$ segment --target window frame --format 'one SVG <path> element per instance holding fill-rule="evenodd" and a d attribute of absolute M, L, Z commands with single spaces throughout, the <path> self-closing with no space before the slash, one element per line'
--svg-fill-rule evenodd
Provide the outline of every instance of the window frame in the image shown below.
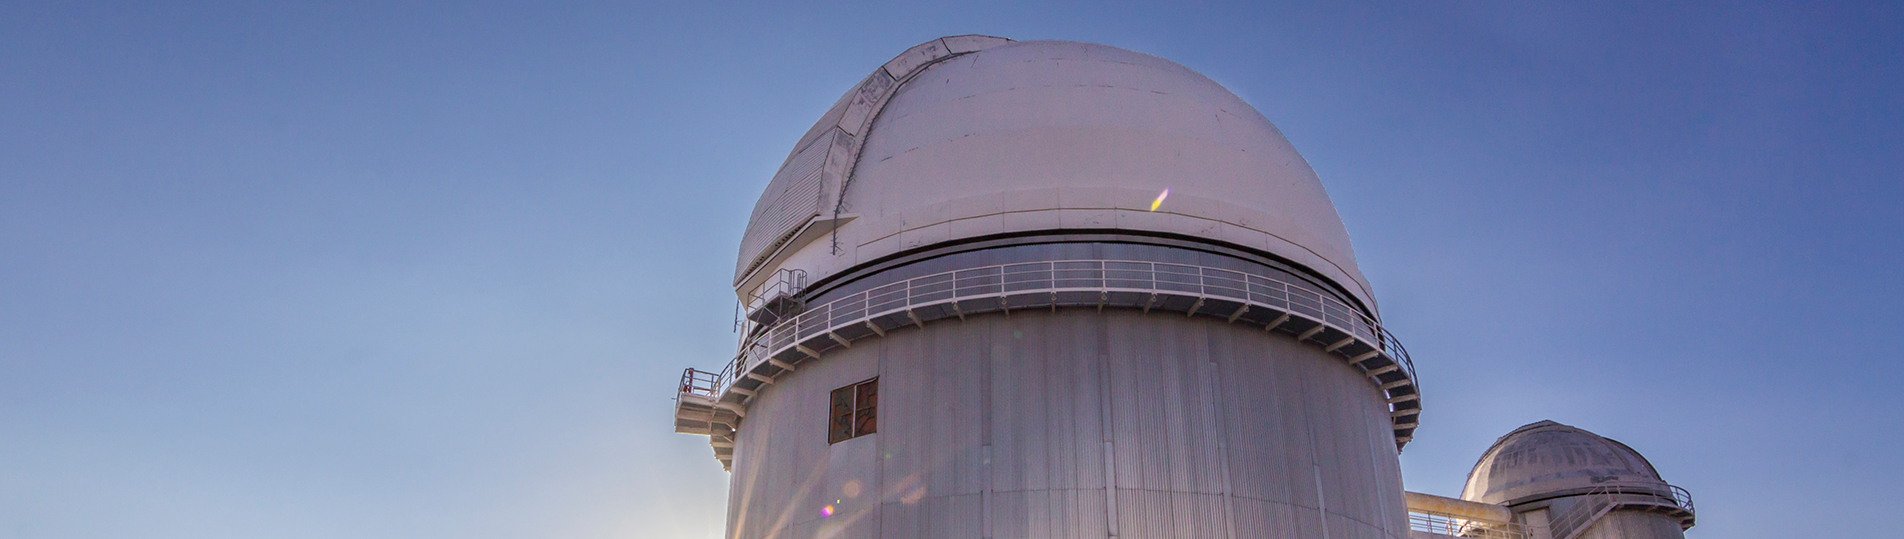
<path fill-rule="evenodd" d="M 828 400 L 827 432 L 829 445 L 835 444 L 863 436 L 877 433 L 878 376 L 834 389 L 829 393 Z"/>

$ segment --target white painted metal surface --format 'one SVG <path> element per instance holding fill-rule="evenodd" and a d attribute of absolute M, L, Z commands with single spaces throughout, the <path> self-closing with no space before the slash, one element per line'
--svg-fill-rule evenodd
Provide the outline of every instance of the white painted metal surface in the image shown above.
<path fill-rule="evenodd" d="M 1416 512 L 1435 515 L 1444 515 L 1456 519 L 1498 523 L 1510 523 L 1515 521 L 1514 512 L 1500 505 L 1467 501 L 1411 491 L 1404 493 L 1410 513 Z"/>
<path fill-rule="evenodd" d="M 802 138 L 757 204 L 736 262 L 735 291 L 751 298 L 781 270 L 804 272 L 819 290 L 788 301 L 796 310 L 766 317 L 724 372 L 684 374 L 676 411 L 676 431 L 708 434 L 717 456 L 732 467 L 728 535 L 733 538 L 1271 537 L 1401 539 L 1410 533 L 1397 456 L 1419 422 L 1420 400 L 1408 355 L 1383 328 L 1339 218 L 1315 174 L 1276 129 L 1251 107 L 1206 77 L 1162 59 L 1101 45 L 959 36 L 922 43 L 889 61 L 853 88 Z M 923 277 L 878 271 L 938 271 L 935 247 L 982 237 L 960 249 L 1065 233 L 1104 242 L 1169 241 L 1215 256 L 1257 260 L 1305 286 L 1232 270 L 1152 260 L 1055 260 L 992 265 L 990 260 Z M 877 432 L 827 444 L 830 392 L 875 377 L 880 380 Z"/>
<path fill-rule="evenodd" d="M 894 59 L 853 90 L 802 141 L 759 203 L 743 244 L 735 283 L 743 294 L 779 266 L 804 269 L 817 280 L 886 255 L 941 242 L 997 234 L 1043 230 L 1109 229 L 1179 234 L 1271 253 L 1313 270 L 1347 289 L 1359 302 L 1374 309 L 1373 293 L 1356 266 L 1349 238 L 1317 176 L 1281 134 L 1252 107 L 1206 77 L 1166 60 L 1108 46 L 1067 42 L 1016 42 L 968 36 L 928 42 Z M 814 205 L 794 178 L 806 178 L 807 148 L 833 139 L 842 153 L 828 159 L 821 183 L 822 201 Z M 790 234 L 812 213 L 858 215 L 826 237 L 793 243 Z M 1172 193 L 1156 212 L 1148 207 L 1166 187 Z"/>
<path fill-rule="evenodd" d="M 1072 260 L 983 266 L 922 276 L 868 290 L 815 306 L 756 333 L 729 365 L 716 374 L 689 370 L 682 383 L 695 389 L 677 400 L 677 431 L 708 434 L 716 413 L 700 402 L 704 394 L 743 407 L 753 389 L 735 385 L 751 374 L 759 381 L 836 347 L 849 347 L 854 339 L 884 335 L 887 328 L 921 327 L 928 321 L 993 312 L 1050 308 L 1133 308 L 1199 314 L 1290 333 L 1336 355 L 1364 373 L 1390 403 L 1390 421 L 1399 446 L 1405 444 L 1418 424 L 1420 407 L 1412 362 L 1405 349 L 1374 320 L 1335 299 L 1275 279 L 1223 269 L 1188 265 L 1116 260 Z M 731 394 L 737 386 L 745 395 Z"/>
<path fill-rule="evenodd" d="M 737 438 L 730 501 L 731 537 L 746 539 L 773 537 L 1107 537 L 1252 537 L 1402 538 L 1407 532 L 1399 470 L 1386 404 L 1360 371 L 1310 345 L 1251 326 L 1137 310 L 1031 309 L 937 322 L 837 349 L 782 376 L 754 402 Z M 824 437 L 828 391 L 875 376 L 881 383 L 879 433 L 828 446 Z"/>
<path fill-rule="evenodd" d="M 1470 473 L 1461 498 L 1478 502 L 1512 505 L 1540 498 L 1587 492 L 1607 483 L 1616 482 L 1667 486 L 1659 474 L 1643 456 L 1623 444 L 1582 429 L 1549 421 L 1541 421 L 1518 428 L 1501 438 L 1483 454 Z"/>
<path fill-rule="evenodd" d="M 987 36 L 968 35 L 947 37 L 916 46 L 881 67 L 846 94 L 803 136 L 757 202 L 742 241 L 735 279 L 738 291 L 744 294 L 760 283 L 755 277 L 772 274 L 786 258 L 816 238 L 799 234 L 829 209 L 840 209 L 840 195 L 859 157 L 871 121 L 880 113 L 897 86 L 909 80 L 920 68 L 948 58 L 1006 44 L 1009 40 Z M 833 221 L 840 221 L 836 210 Z"/>
<path fill-rule="evenodd" d="M 1683 539 L 1685 530 L 1679 520 L 1671 516 L 1654 513 L 1630 511 L 1614 511 L 1596 521 L 1588 528 L 1571 539 Z"/>
<path fill-rule="evenodd" d="M 1598 537 L 1610 539 L 1677 539 L 1695 523 L 1693 503 L 1689 492 L 1682 488 L 1653 481 L 1637 482 L 1607 481 L 1584 493 L 1571 495 L 1550 503 L 1561 511 L 1554 513 L 1549 524 L 1550 536 L 1555 539 L 1578 539 L 1586 537 Z M 1670 523 L 1664 527 L 1654 522 Z"/>
<path fill-rule="evenodd" d="M 1695 512 L 1689 491 L 1666 483 L 1646 458 L 1624 444 L 1581 429 L 1549 421 L 1541 421 L 1518 428 L 1498 440 L 1481 458 L 1470 475 L 1462 499 L 1498 505 L 1522 512 L 1542 510 L 1547 514 L 1540 532 L 1554 539 L 1680 539 L 1695 523 Z"/>

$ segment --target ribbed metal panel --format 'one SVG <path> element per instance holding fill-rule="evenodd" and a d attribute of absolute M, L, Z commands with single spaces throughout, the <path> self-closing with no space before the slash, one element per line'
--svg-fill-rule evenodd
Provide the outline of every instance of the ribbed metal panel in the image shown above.
<path fill-rule="evenodd" d="M 820 136 L 794 153 L 776 174 L 767 187 L 767 195 L 759 199 L 741 243 L 738 273 L 745 273 L 748 267 L 791 234 L 821 212 L 823 183 L 821 172 L 836 136 Z"/>
<path fill-rule="evenodd" d="M 1077 537 L 1103 537 L 1107 535 L 1101 490 L 1067 490 L 1031 490 L 998 492 L 993 494 L 990 538 L 1038 538 L 1063 539 Z"/>
<path fill-rule="evenodd" d="M 861 340 L 783 375 L 750 406 L 734 456 L 731 536 L 740 539 L 775 537 L 1107 537 L 1178 538 L 1322 537 L 1339 538 L 1403 538 L 1407 532 L 1399 471 L 1382 394 L 1339 358 L 1259 327 L 1167 313 L 1040 308 L 892 330 L 884 337 Z M 879 433 L 831 445 L 825 442 L 825 398 L 830 390 L 877 375 L 882 382 Z M 836 506 L 832 517 L 820 516 L 826 505 Z M 1105 485 L 1117 485 L 1107 501 Z"/>
<path fill-rule="evenodd" d="M 1578 539 L 1684 539 L 1684 532 L 1678 520 L 1668 516 L 1659 514 L 1633 511 L 1616 511 L 1606 515 L 1580 535 Z"/>

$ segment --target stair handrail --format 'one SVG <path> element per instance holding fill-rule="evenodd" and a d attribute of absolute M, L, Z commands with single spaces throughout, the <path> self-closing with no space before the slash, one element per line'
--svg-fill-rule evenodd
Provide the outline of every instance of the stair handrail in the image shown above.
<path fill-rule="evenodd" d="M 1604 487 L 1596 487 L 1579 497 L 1579 501 L 1565 513 L 1554 517 L 1549 522 L 1550 535 L 1556 539 L 1573 539 L 1605 513 L 1611 509 L 1612 501 Z"/>
<path fill-rule="evenodd" d="M 1636 502 L 1620 502 L 1614 495 L 1640 495 L 1649 497 L 1656 501 L 1662 501 L 1688 513 L 1694 512 L 1691 495 L 1686 489 L 1662 482 L 1623 481 L 1599 484 L 1577 497 L 1582 499 L 1565 513 L 1550 520 L 1549 528 L 1555 539 L 1573 539 L 1582 533 L 1601 517 L 1622 505 Z"/>

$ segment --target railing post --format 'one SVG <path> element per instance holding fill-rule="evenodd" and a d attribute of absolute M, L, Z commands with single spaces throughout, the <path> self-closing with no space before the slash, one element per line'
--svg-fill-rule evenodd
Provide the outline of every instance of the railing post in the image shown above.
<path fill-rule="evenodd" d="M 819 305 L 812 305 L 796 316 L 788 317 L 743 335 L 743 349 L 714 380 L 716 391 L 723 392 L 756 362 L 777 349 L 791 346 L 802 338 L 801 329 L 807 322 L 821 323 L 815 330 L 823 332 L 852 321 L 833 316 L 835 307 L 848 308 L 857 302 L 859 319 L 871 316 L 874 292 L 884 287 L 874 287 Z M 1012 285 L 1006 263 L 982 267 L 948 271 L 904 280 L 902 298 L 903 308 L 910 310 L 922 300 L 916 289 L 929 279 L 948 280 L 952 301 L 978 294 L 977 289 L 995 285 L 1001 298 Z M 1044 261 L 1043 265 L 1045 288 L 1053 292 L 1053 307 L 1057 305 L 1055 291 L 1058 287 L 1057 264 L 1066 263 L 1097 271 L 1096 277 L 1076 279 L 1082 282 L 1095 281 L 1100 295 L 1100 309 L 1110 288 L 1110 263 L 1129 265 L 1128 271 L 1146 271 L 1146 277 L 1121 276 L 1119 281 L 1142 282 L 1152 297 L 1143 304 L 1148 310 L 1161 291 L 1160 263 L 1152 261 L 1091 259 L 1063 261 Z M 1209 271 L 1222 271 L 1240 274 L 1241 298 L 1247 303 L 1269 304 L 1280 298 L 1283 303 L 1281 310 L 1294 312 L 1295 287 L 1288 282 L 1268 276 L 1191 264 L 1171 264 L 1197 269 L 1197 295 L 1206 296 L 1212 294 Z M 1377 347 L 1397 363 L 1410 380 L 1416 379 L 1412 362 L 1397 340 L 1392 338 L 1378 320 L 1324 294 L 1316 293 L 1323 323 L 1329 323 L 1331 304 L 1344 311 L 1351 326 L 1359 322 Z M 1253 281 L 1262 280 L 1265 288 L 1280 287 L 1280 292 L 1255 292 Z M 966 286 L 967 279 L 982 282 L 995 277 L 998 283 Z M 880 293 L 882 306 L 890 305 L 891 291 Z M 1039 263 L 1023 263 L 1035 269 Z M 967 278 L 961 277 L 961 272 L 974 274 Z M 1018 282 L 1022 285 L 1036 285 L 1031 282 Z M 1172 295 L 1183 292 L 1173 289 Z"/>

